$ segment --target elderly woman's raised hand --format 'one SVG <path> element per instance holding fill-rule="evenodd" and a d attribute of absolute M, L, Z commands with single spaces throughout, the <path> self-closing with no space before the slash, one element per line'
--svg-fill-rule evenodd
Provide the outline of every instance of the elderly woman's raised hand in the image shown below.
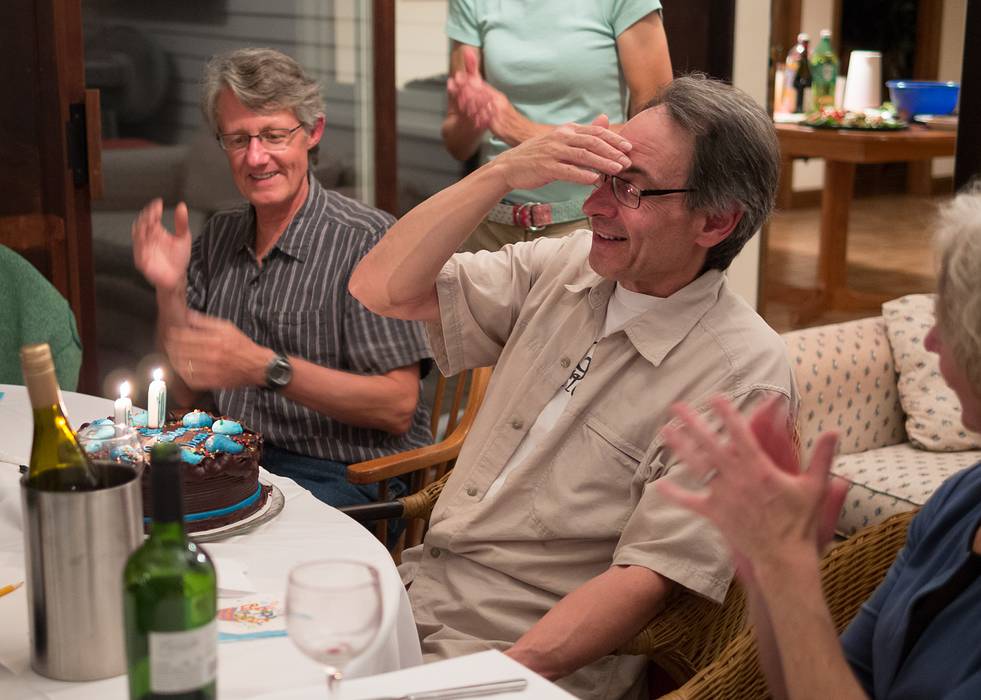
<path fill-rule="evenodd" d="M 726 398 L 716 397 L 710 404 L 724 426 L 724 436 L 713 432 L 702 417 L 687 406 L 679 405 L 673 409 L 678 421 L 664 430 L 664 438 L 676 455 L 706 485 L 694 491 L 666 481 L 657 485 L 665 496 L 712 521 L 720 529 L 734 553 L 739 573 L 745 580 L 762 564 L 787 562 L 805 550 L 820 551 L 831 538 L 847 485 L 841 480 L 828 478 L 838 438 L 833 432 L 819 436 L 807 469 L 800 471 L 795 445 L 791 437 L 785 402 L 782 398 L 770 399 L 747 421 Z"/>
<path fill-rule="evenodd" d="M 177 205 L 174 216 L 175 233 L 168 231 L 161 222 L 163 206 L 162 199 L 155 199 L 144 208 L 133 223 L 131 230 L 135 265 L 153 286 L 164 291 L 173 291 L 184 283 L 191 252 L 191 235 L 188 222 L 188 213 L 186 205 L 182 202 Z"/>

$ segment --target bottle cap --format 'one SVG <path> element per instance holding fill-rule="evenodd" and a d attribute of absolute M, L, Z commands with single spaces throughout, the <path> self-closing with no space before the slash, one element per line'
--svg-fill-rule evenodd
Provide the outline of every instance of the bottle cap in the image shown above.
<path fill-rule="evenodd" d="M 802 43 L 806 41 L 809 41 L 809 34 L 804 32 L 802 32 L 797 35 L 797 41 L 798 43 Z"/>
<path fill-rule="evenodd" d="M 830 29 L 822 29 L 820 32 L 820 37 L 823 38 L 829 38 L 833 35 Z"/>

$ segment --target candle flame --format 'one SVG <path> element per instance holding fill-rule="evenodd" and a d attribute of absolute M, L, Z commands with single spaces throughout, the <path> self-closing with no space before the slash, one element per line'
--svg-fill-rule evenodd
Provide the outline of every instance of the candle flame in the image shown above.
<path fill-rule="evenodd" d="M 125 381 L 120 384 L 119 389 L 119 394 L 120 398 L 128 398 L 130 394 L 131 388 L 129 381 Z"/>
<path fill-rule="evenodd" d="M 152 378 L 157 381 L 163 380 L 163 370 L 160 368 L 155 368 L 152 373 Z"/>

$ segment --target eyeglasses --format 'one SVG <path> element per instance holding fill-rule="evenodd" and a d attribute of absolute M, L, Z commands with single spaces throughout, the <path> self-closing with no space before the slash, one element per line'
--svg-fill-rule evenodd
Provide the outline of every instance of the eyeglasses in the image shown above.
<path fill-rule="evenodd" d="M 275 151 L 285 150 L 293 134 L 304 125 L 302 123 L 290 129 L 284 128 L 276 128 L 264 129 L 257 134 L 241 133 L 220 133 L 216 135 L 218 141 L 223 150 L 232 151 L 246 149 L 249 145 L 252 138 L 257 138 L 266 150 Z"/>
<path fill-rule="evenodd" d="M 599 178 L 593 185 L 597 189 L 612 179 L 612 188 L 615 198 L 626 207 L 637 209 L 640 205 L 640 197 L 661 196 L 679 193 L 694 192 L 698 190 L 692 189 L 639 189 L 630 183 L 618 177 L 601 173 Z"/>

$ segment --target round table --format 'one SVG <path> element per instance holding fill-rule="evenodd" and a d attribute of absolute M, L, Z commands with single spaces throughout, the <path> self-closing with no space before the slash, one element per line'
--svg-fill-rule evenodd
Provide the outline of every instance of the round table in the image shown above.
<path fill-rule="evenodd" d="M 328 557 L 358 559 L 374 565 L 381 573 L 384 615 L 382 630 L 372 649 L 348 668 L 349 677 L 366 676 L 422 664 L 421 653 L 408 598 L 389 553 L 370 532 L 340 512 L 324 504 L 290 480 L 262 471 L 262 478 L 277 486 L 285 496 L 285 508 L 276 518 L 247 533 L 202 545 L 216 561 L 218 569 L 220 608 L 246 593 L 250 597 L 283 600 L 288 570 L 299 562 Z M 261 693 L 285 692 L 322 683 L 322 669 L 300 653 L 286 637 L 219 643 L 218 689 L 220 698 L 249 698 Z M 72 700 L 79 698 L 106 699 L 127 697 L 126 675 L 89 683 L 66 683 L 41 677 L 30 670 L 26 589 L 22 588 L 0 598 L 0 696 L 7 700 L 54 698 Z M 18 465 L 28 462 L 33 421 L 25 387 L 0 384 L 0 586 L 24 579 L 24 567 Z M 65 409 L 72 425 L 113 414 L 112 400 L 64 391 Z M 235 580 L 238 591 L 221 590 L 222 570 L 227 571 L 226 580 Z"/>

